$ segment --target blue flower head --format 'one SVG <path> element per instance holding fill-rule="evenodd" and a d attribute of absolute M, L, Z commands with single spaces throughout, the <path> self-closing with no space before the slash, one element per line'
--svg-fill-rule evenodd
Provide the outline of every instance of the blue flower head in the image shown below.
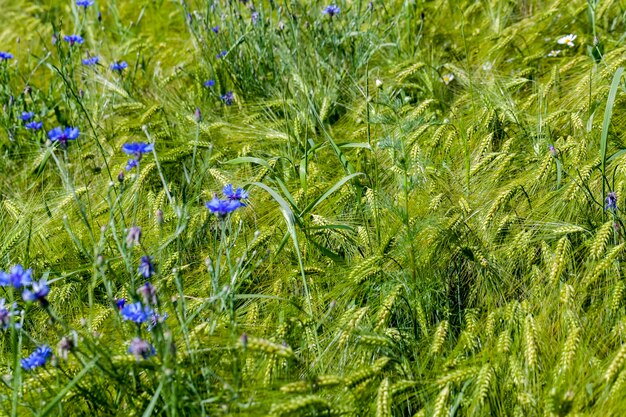
<path fill-rule="evenodd" d="M 234 199 L 219 199 L 216 194 L 211 201 L 205 203 L 205 205 L 210 211 L 216 215 L 221 218 L 225 218 L 229 213 L 233 212 L 239 208 L 245 205 L 238 200 Z"/>
<path fill-rule="evenodd" d="M 129 348 L 127 352 L 134 355 L 137 361 L 139 361 L 142 359 L 148 359 L 156 354 L 154 347 L 148 342 L 140 338 L 136 337 L 131 342 Z"/>
<path fill-rule="evenodd" d="M 145 278 L 150 278 L 154 273 L 155 272 L 153 263 L 152 262 L 151 257 L 147 256 L 142 256 L 140 260 L 140 263 L 138 268 L 138 272 Z"/>
<path fill-rule="evenodd" d="M 46 345 L 42 345 L 33 352 L 28 357 L 21 360 L 21 364 L 22 368 L 28 371 L 32 370 L 38 367 L 45 365 L 52 352 L 51 348 Z"/>
<path fill-rule="evenodd" d="M 125 298 L 121 298 L 121 299 L 116 300 L 116 307 L 119 309 L 117 310 L 122 310 L 122 309 L 126 304 L 126 300 Z"/>
<path fill-rule="evenodd" d="M 125 60 L 120 62 L 115 62 L 110 65 L 111 70 L 116 71 L 120 73 L 125 69 L 129 66 L 128 65 Z"/>
<path fill-rule="evenodd" d="M 84 7 L 86 9 L 90 6 L 94 4 L 94 0 L 76 0 L 76 5 L 80 7 Z"/>
<path fill-rule="evenodd" d="M 154 144 L 142 142 L 134 142 L 132 143 L 127 143 L 122 146 L 122 149 L 124 153 L 135 156 L 136 159 L 141 159 L 141 155 L 152 152 L 154 148 Z"/>
<path fill-rule="evenodd" d="M 30 120 L 34 117 L 34 113 L 32 112 L 22 112 L 22 113 L 20 116 L 21 120 L 25 121 L 29 121 Z"/>
<path fill-rule="evenodd" d="M 220 27 L 218 26 L 216 26 L 210 29 L 216 34 L 218 34 L 220 29 Z"/>
<path fill-rule="evenodd" d="M 227 106 L 233 105 L 232 104 L 234 100 L 234 93 L 231 91 L 230 91 L 221 96 L 221 98 Z"/>
<path fill-rule="evenodd" d="M 227 55 L 227 51 L 225 50 L 222 51 L 216 55 L 216 58 L 219 59 L 223 58 Z"/>
<path fill-rule="evenodd" d="M 5 299 L 0 299 L 0 326 L 5 330 L 9 328 L 12 316 L 19 315 L 19 313 L 17 310 L 17 304 L 15 303 L 11 306 L 7 306 Z"/>
<path fill-rule="evenodd" d="M 73 140 L 77 139 L 80 133 L 79 129 L 76 127 L 67 127 L 63 128 L 61 127 L 57 127 L 48 132 L 48 137 L 52 142 L 59 141 L 62 145 L 66 145 L 68 140 Z"/>
<path fill-rule="evenodd" d="M 259 15 L 259 13 L 255 11 L 256 12 L 252 12 L 251 17 L 251 21 L 253 25 L 256 25 L 258 21 Z"/>
<path fill-rule="evenodd" d="M 86 66 L 94 66 L 99 63 L 99 58 L 96 56 L 92 56 L 82 60 L 82 64 Z"/>
<path fill-rule="evenodd" d="M 130 304 L 125 304 L 121 309 L 122 318 L 139 324 L 143 323 L 147 321 L 154 315 L 154 311 L 148 306 L 143 306 L 141 302 L 137 302 Z"/>
<path fill-rule="evenodd" d="M 336 5 L 329 5 L 325 7 L 322 12 L 323 14 L 327 14 L 331 18 L 340 13 L 340 8 Z"/>
<path fill-rule="evenodd" d="M 25 124 L 25 128 L 31 130 L 37 130 L 41 129 L 43 125 L 42 122 L 33 121 Z"/>
<path fill-rule="evenodd" d="M 215 80 L 211 79 L 208 80 L 204 82 L 204 84 L 205 87 L 210 88 L 214 86 L 215 84 Z"/>
<path fill-rule="evenodd" d="M 0 286 L 8 286 L 10 285 L 17 289 L 31 284 L 32 280 L 32 269 L 25 270 L 23 266 L 18 264 L 12 267 L 9 273 L 4 272 L 0 271 Z"/>
<path fill-rule="evenodd" d="M 68 42 L 71 45 L 69 46 L 73 46 L 75 44 L 81 44 L 85 41 L 84 40 L 81 35 L 76 34 L 72 34 L 74 35 L 68 35 L 64 36 L 64 41 Z"/>
<path fill-rule="evenodd" d="M 616 211 L 617 211 L 617 196 L 616 192 L 609 192 L 606 197 L 605 200 L 605 210 Z"/>
<path fill-rule="evenodd" d="M 248 193 L 241 188 L 234 189 L 232 184 L 227 184 L 223 189 L 223 193 L 226 198 L 230 200 L 235 200 L 240 201 L 241 205 L 244 206 L 246 205 L 239 200 L 244 200 L 248 198 Z"/>
<path fill-rule="evenodd" d="M 1 52 L 0 50 L 0 61 L 13 59 L 14 57 L 15 56 L 11 53 L 7 52 Z"/>
<path fill-rule="evenodd" d="M 42 278 L 39 282 L 32 282 L 32 289 L 25 289 L 22 294 L 24 301 L 29 302 L 39 301 L 43 306 L 47 305 L 46 296 L 50 293 L 50 288 L 48 287 L 46 279 Z"/>
<path fill-rule="evenodd" d="M 138 166 L 138 161 L 135 159 L 129 159 L 125 168 L 127 172 Z"/>

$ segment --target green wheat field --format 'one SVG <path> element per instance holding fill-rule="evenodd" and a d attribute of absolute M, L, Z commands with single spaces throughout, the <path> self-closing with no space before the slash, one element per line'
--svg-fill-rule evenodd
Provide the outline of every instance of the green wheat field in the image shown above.
<path fill-rule="evenodd" d="M 0 0 L 0 416 L 348 416 L 352 417 L 493 416 L 626 416 L 626 3 L 622 0 L 193 0 Z"/>

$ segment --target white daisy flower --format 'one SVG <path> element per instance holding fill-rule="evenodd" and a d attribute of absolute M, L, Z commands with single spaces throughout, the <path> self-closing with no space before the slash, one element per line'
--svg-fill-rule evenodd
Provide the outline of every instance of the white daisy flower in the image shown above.
<path fill-rule="evenodd" d="M 491 70 L 493 67 L 493 63 L 490 61 L 486 61 L 482 66 L 483 71 L 487 71 L 485 72 L 491 71 Z"/>
<path fill-rule="evenodd" d="M 442 76 L 442 78 L 443 82 L 447 85 L 452 81 L 454 80 L 454 76 L 451 72 L 450 74 L 446 74 Z"/>
<path fill-rule="evenodd" d="M 561 50 L 552 50 L 546 55 L 549 57 L 554 57 L 558 56 L 561 52 Z"/>
<path fill-rule="evenodd" d="M 569 47 L 573 47 L 575 46 L 573 41 L 577 38 L 577 35 L 571 34 L 569 34 L 558 39 L 557 42 L 559 44 L 565 44 L 569 46 Z"/>

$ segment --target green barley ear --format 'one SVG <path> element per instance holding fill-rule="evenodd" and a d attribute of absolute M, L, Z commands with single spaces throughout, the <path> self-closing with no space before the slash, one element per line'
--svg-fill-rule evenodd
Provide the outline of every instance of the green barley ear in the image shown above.
<path fill-rule="evenodd" d="M 604 375 L 604 379 L 608 382 L 611 382 L 612 380 L 617 374 L 621 369 L 626 359 L 626 344 L 623 344 L 620 348 L 607 369 Z"/>
<path fill-rule="evenodd" d="M 530 369 L 534 369 L 537 363 L 537 359 L 538 355 L 537 350 L 537 346 L 536 342 L 537 338 L 535 323 L 534 319 L 532 315 L 528 314 L 526 317 L 524 324 L 524 353 L 526 360 L 527 365 Z"/>
<path fill-rule="evenodd" d="M 492 367 L 488 362 L 481 367 L 476 379 L 474 390 L 474 396 L 473 398 L 478 408 L 482 408 L 484 405 L 486 399 L 494 376 L 494 372 Z"/>
<path fill-rule="evenodd" d="M 311 395 L 294 398 L 282 404 L 274 405 L 272 407 L 269 415 L 272 417 L 293 416 L 312 415 L 323 415 L 332 408 L 330 404 L 327 400 L 315 395 Z"/>
<path fill-rule="evenodd" d="M 374 328 L 375 332 L 379 330 L 386 326 L 387 321 L 392 311 L 396 299 L 402 288 L 402 285 L 398 285 L 393 289 L 383 302 L 380 307 L 376 319 L 376 324 Z"/>
<path fill-rule="evenodd" d="M 617 311 L 621 307 L 621 303 L 623 299 L 626 286 L 622 280 L 618 280 L 615 285 L 612 296 L 611 297 L 611 301 L 610 306 L 612 311 Z"/>
<path fill-rule="evenodd" d="M 447 404 L 449 392 L 449 387 L 445 386 L 440 392 L 437 397 L 435 401 L 434 410 L 432 416 L 435 417 L 443 417 L 448 416 Z"/>
<path fill-rule="evenodd" d="M 370 366 L 365 367 L 355 372 L 346 378 L 345 381 L 346 387 L 353 388 L 362 383 L 374 377 L 380 373 L 390 361 L 390 358 L 386 357 L 382 357 L 378 359 Z"/>
<path fill-rule="evenodd" d="M 363 261 L 358 265 L 353 268 L 348 278 L 352 282 L 356 285 L 360 284 L 370 277 L 377 274 L 382 271 L 381 263 L 385 259 L 383 256 L 375 255 Z"/>
<path fill-rule="evenodd" d="M 601 225 L 598 229 L 590 245 L 590 255 L 591 259 L 597 260 L 601 258 L 605 251 L 608 243 L 613 231 L 613 220 L 605 222 L 602 226 Z"/>
<path fill-rule="evenodd" d="M 608 269 L 613 265 L 615 260 L 621 255 L 625 246 L 625 243 L 622 243 L 609 251 L 603 260 L 598 263 L 595 268 L 582 279 L 581 284 L 581 288 L 586 288 L 592 284 Z"/>
<path fill-rule="evenodd" d="M 384 378 L 379 387 L 377 395 L 376 404 L 376 417 L 391 417 L 391 406 L 390 389 L 390 385 L 389 378 Z"/>
<path fill-rule="evenodd" d="M 567 265 L 569 258 L 571 250 L 571 243 L 567 236 L 563 236 L 558 242 L 554 255 L 552 265 L 550 270 L 549 281 L 551 285 L 555 285 L 564 271 Z"/>
<path fill-rule="evenodd" d="M 439 323 L 439 324 L 436 330 L 433 338 L 433 342 L 430 350 L 432 355 L 438 355 L 441 351 L 447 335 L 449 323 L 445 319 Z"/>
<path fill-rule="evenodd" d="M 573 362 L 580 342 L 581 327 L 575 327 L 570 329 L 569 329 L 567 338 L 565 342 L 561 353 L 561 357 L 559 363 L 559 372 L 564 373 L 571 369 L 572 369 Z"/>
<path fill-rule="evenodd" d="M 341 347 L 345 346 L 348 342 L 354 331 L 358 326 L 366 314 L 368 309 L 367 307 L 356 309 L 343 330 L 339 339 L 338 344 Z"/>

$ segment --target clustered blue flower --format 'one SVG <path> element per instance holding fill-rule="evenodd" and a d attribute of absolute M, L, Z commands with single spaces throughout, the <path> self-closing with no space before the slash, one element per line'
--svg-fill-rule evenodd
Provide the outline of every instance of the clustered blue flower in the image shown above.
<path fill-rule="evenodd" d="M 14 302 L 11 306 L 7 306 L 5 299 L 0 299 L 0 326 L 5 330 L 9 328 L 10 326 L 12 316 L 19 315 L 19 313 L 17 310 L 17 303 Z"/>
<path fill-rule="evenodd" d="M 155 270 L 152 261 L 151 257 L 146 255 L 141 257 L 138 269 L 138 272 L 145 278 L 149 278 L 153 275 L 154 275 Z"/>
<path fill-rule="evenodd" d="M 25 124 L 25 128 L 31 130 L 38 130 L 42 128 L 43 124 L 42 122 L 34 121 L 33 121 Z"/>
<path fill-rule="evenodd" d="M 605 211 L 608 210 L 613 211 L 617 211 L 618 206 L 617 205 L 617 196 L 616 192 L 610 192 L 606 195 L 608 196 L 605 198 Z"/>
<path fill-rule="evenodd" d="M 96 56 L 92 56 L 82 60 L 82 64 L 86 66 L 93 66 L 99 63 L 99 58 Z"/>
<path fill-rule="evenodd" d="M 144 154 L 152 152 L 154 148 L 154 144 L 151 144 L 143 142 L 135 142 L 131 143 L 125 143 L 122 147 L 123 152 L 129 155 L 133 155 L 134 158 L 129 159 L 126 166 L 126 170 L 129 171 L 136 167 Z"/>
<path fill-rule="evenodd" d="M 50 289 L 47 284 L 47 280 L 43 277 L 40 281 L 32 283 L 32 289 L 25 289 L 22 294 L 23 299 L 28 302 L 38 301 L 43 305 L 47 304 L 46 296 L 50 293 Z"/>
<path fill-rule="evenodd" d="M 226 198 L 221 200 L 215 193 L 212 200 L 204 204 L 209 210 L 220 218 L 224 218 L 229 214 L 241 207 L 245 207 L 246 205 L 242 200 L 248 199 L 248 193 L 241 188 L 234 190 L 232 184 L 228 184 L 223 189 L 223 193 Z"/>
<path fill-rule="evenodd" d="M 13 59 L 14 57 L 15 56 L 11 53 L 7 52 L 1 52 L 0 50 L 0 61 Z"/>
<path fill-rule="evenodd" d="M 94 4 L 94 0 L 77 0 L 76 3 L 76 5 L 80 7 L 84 7 L 86 9 L 90 6 Z"/>
<path fill-rule="evenodd" d="M 334 5 L 329 5 L 324 8 L 322 12 L 324 14 L 326 14 L 331 17 L 331 18 L 340 13 L 340 8 L 336 5 L 332 4 Z"/>
<path fill-rule="evenodd" d="M 30 285 L 32 282 L 32 269 L 24 269 L 22 265 L 19 264 L 12 267 L 9 272 L 0 271 L 0 286 L 6 287 L 7 286 L 12 286 L 17 289 Z"/>
<path fill-rule="evenodd" d="M 233 105 L 232 104 L 234 100 L 234 93 L 231 91 L 230 91 L 221 96 L 221 98 L 227 106 Z"/>
<path fill-rule="evenodd" d="M 116 61 L 110 65 L 111 70 L 116 71 L 120 73 L 125 69 L 129 66 L 128 65 L 125 61 L 118 62 Z"/>
<path fill-rule="evenodd" d="M 141 302 L 134 302 L 136 303 L 126 304 L 121 308 L 122 319 L 130 321 L 140 324 L 145 322 L 149 320 L 155 314 L 153 310 L 148 306 L 143 306 Z"/>
<path fill-rule="evenodd" d="M 75 44 L 81 44 L 85 41 L 84 40 L 81 35 L 76 34 L 72 34 L 74 35 L 68 35 L 64 36 L 64 41 L 68 42 L 71 45 L 69 46 L 73 46 Z"/>
<path fill-rule="evenodd" d="M 215 80 L 211 79 L 208 80 L 204 82 L 204 86 L 208 88 L 213 87 L 215 84 Z"/>
<path fill-rule="evenodd" d="M 26 122 L 27 121 L 31 120 L 34 116 L 34 113 L 32 112 L 22 112 L 22 113 L 20 116 L 21 119 Z"/>
<path fill-rule="evenodd" d="M 218 59 L 224 58 L 227 54 L 227 52 L 228 51 L 224 50 L 220 52 L 216 55 L 217 60 Z"/>
<path fill-rule="evenodd" d="M 48 137 L 52 142 L 58 141 L 61 145 L 65 146 L 68 140 L 73 140 L 77 139 L 80 133 L 79 129 L 76 127 L 66 127 L 64 128 L 59 126 L 53 129 L 48 132 Z"/>
<path fill-rule="evenodd" d="M 51 355 L 52 351 L 50 347 L 46 345 L 43 345 L 36 348 L 28 357 L 21 360 L 21 365 L 23 369 L 29 371 L 41 366 L 44 366 Z"/>

